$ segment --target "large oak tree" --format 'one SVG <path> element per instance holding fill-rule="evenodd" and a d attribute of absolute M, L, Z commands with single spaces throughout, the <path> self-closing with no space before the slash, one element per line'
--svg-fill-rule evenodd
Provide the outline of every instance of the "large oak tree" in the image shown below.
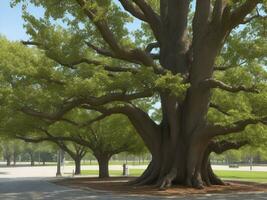
<path fill-rule="evenodd" d="M 266 22 L 266 0 L 244 0 L 240 1 L 230 0 L 120 0 L 116 1 L 108 0 L 95 1 L 87 0 L 30 0 L 25 1 L 44 8 L 44 16 L 38 19 L 25 10 L 26 28 L 32 40 L 22 42 L 26 45 L 34 45 L 43 50 L 50 59 L 57 63 L 52 69 L 47 67 L 40 78 L 45 78 L 62 89 L 55 94 L 61 98 L 50 100 L 50 107 L 44 106 L 45 98 L 37 102 L 26 101 L 22 112 L 49 120 L 60 120 L 65 118 L 65 114 L 76 107 L 98 111 L 102 117 L 118 113 L 126 115 L 138 132 L 152 155 L 152 161 L 142 176 L 136 180 L 136 184 L 157 184 L 163 187 L 176 183 L 185 184 L 189 186 L 203 187 L 203 183 L 215 183 L 205 153 L 210 148 L 217 149 L 213 141 L 215 137 L 243 131 L 249 124 L 266 123 L 267 117 L 266 110 L 257 111 L 254 105 L 249 110 L 235 109 L 241 114 L 222 122 L 208 119 L 208 112 L 212 109 L 224 111 L 224 100 L 235 99 L 241 93 L 249 93 L 257 99 L 262 91 L 266 96 L 266 77 L 250 69 L 255 67 L 262 68 L 266 63 L 266 38 L 265 26 Z M 151 112 L 143 108 L 142 104 L 144 100 L 160 101 L 161 118 L 159 123 L 151 118 Z M 230 44 L 238 41 L 247 49 L 232 50 Z M 128 24 L 132 22 L 136 24 L 141 23 L 141 30 L 131 31 Z M 221 91 L 221 98 L 213 98 L 218 90 Z M 242 68 L 237 71 L 228 71 L 234 68 Z M 242 104 L 244 99 L 240 98 L 238 104 Z M 22 1 L 14 0 L 14 4 Z M 249 81 L 245 75 L 250 76 Z M 232 60 L 232 54 L 236 55 Z M 235 72 L 236 77 L 231 76 Z"/>

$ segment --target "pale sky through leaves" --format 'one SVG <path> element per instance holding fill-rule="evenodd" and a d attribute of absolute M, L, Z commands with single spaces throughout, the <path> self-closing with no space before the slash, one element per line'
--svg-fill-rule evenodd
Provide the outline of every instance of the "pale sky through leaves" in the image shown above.
<path fill-rule="evenodd" d="M 10 40 L 26 40 L 29 38 L 28 37 L 24 29 L 23 30 L 23 26 L 24 20 L 23 22 L 22 16 L 21 5 L 17 6 L 13 8 L 10 7 L 10 0 L 0 0 L 0 35 L 2 35 L 6 37 Z M 33 6 L 29 6 L 29 12 L 35 16 L 41 16 L 43 12 L 42 8 L 37 8 Z M 133 24 L 129 25 L 129 29 L 132 30 L 138 28 L 141 22 L 135 21 Z"/>
<path fill-rule="evenodd" d="M 6 37 L 11 40 L 24 40 L 28 38 L 23 27 L 23 20 L 21 14 L 22 16 L 21 6 L 17 6 L 13 8 L 10 7 L 10 0 L 0 0 L 0 34 L 5 36 Z M 42 11 L 40 8 L 30 7 L 29 10 L 35 15 L 40 15 Z"/>

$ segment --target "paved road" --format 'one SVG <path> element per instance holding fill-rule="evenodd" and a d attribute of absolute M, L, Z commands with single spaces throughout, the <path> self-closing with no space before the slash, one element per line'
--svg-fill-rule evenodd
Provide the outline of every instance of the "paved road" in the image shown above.
<path fill-rule="evenodd" d="M 0 165 L 0 178 L 16 178 L 37 177 L 54 177 L 56 173 L 56 166 L 38 166 L 32 167 L 28 166 L 12 167 L 1 167 Z M 248 171 L 250 170 L 248 166 L 242 166 L 238 168 L 230 168 L 227 166 L 223 166 L 215 165 L 214 164 L 213 169 L 218 170 L 233 170 L 244 171 Z M 71 176 L 73 172 L 74 168 L 74 166 L 64 166 L 63 168 L 62 166 L 62 171 L 65 175 L 66 176 Z M 83 165 L 81 166 L 82 170 L 98 170 L 98 166 L 97 165 L 93 165 L 87 166 Z M 253 171 L 267 171 L 267 166 L 255 166 L 254 168 L 253 166 Z M 110 170 L 118 170 L 122 172 L 122 165 L 111 165 L 109 166 Z M 144 169 L 148 166 L 143 165 L 137 166 L 139 165 L 129 165 L 129 169 L 140 169 Z"/>
<path fill-rule="evenodd" d="M 0 199 L 3 200 L 88 200 L 92 199 L 97 200 L 125 200 L 123 199 L 132 200 L 163 200 L 163 198 L 157 197 L 143 197 L 129 196 L 117 195 L 115 196 L 109 193 L 99 193 L 92 191 L 84 191 L 65 187 L 56 185 L 43 179 L 37 178 L 16 178 L 14 179 L 0 179 Z M 224 195 L 208 196 L 186 197 L 188 198 L 181 197 L 177 197 L 174 199 L 193 200 L 215 200 L 213 199 L 222 200 L 262 200 L 267 199 L 267 194 L 234 194 L 232 195 Z"/>
<path fill-rule="evenodd" d="M 164 200 L 164 198 L 158 197 L 145 197 L 127 196 L 123 196 L 113 195 L 109 193 L 99 193 L 92 191 L 84 191 L 56 185 L 48 181 L 52 180 L 55 175 L 56 167 L 52 166 L 50 167 L 32 167 L 0 168 L 0 200 L 88 200 L 92 199 L 97 200 L 142 200 L 146 199 L 151 200 Z M 222 200 L 238 200 L 242 199 L 245 200 L 267 200 L 267 193 L 265 194 L 240 194 L 226 195 L 208 196 L 186 197 L 188 198 L 180 197 L 175 197 L 175 199 L 188 200 L 215 200 L 213 199 Z M 72 171 L 72 167 L 65 167 L 63 171 L 64 171 L 68 177 Z M 88 166 L 88 168 L 92 168 L 92 166 Z M 83 167 L 87 169 L 87 166 Z"/>
<path fill-rule="evenodd" d="M 33 166 L 35 167 L 26 166 L 6 167 L 0 166 L 0 178 L 17 178 L 38 177 L 55 177 L 56 171 L 56 166 Z M 64 173 L 64 176 L 71 176 L 75 167 L 73 166 L 65 166 L 61 168 L 62 173 Z M 82 165 L 81 168 L 83 170 L 98 170 L 98 165 L 88 165 L 86 166 Z M 122 165 L 112 165 L 108 167 L 111 170 L 119 170 L 122 174 L 123 169 Z M 129 166 L 130 169 L 144 169 L 148 166 L 142 165 L 138 166 Z"/>

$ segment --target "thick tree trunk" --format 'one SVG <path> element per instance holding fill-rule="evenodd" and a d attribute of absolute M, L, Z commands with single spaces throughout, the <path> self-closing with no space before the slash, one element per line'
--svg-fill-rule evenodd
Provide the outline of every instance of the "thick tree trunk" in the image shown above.
<path fill-rule="evenodd" d="M 184 130 L 182 123 L 184 119 L 172 111 L 177 110 L 173 107 L 167 107 L 170 106 L 175 106 L 169 99 L 165 105 L 166 112 L 164 117 L 166 121 L 161 124 L 161 129 L 160 134 L 156 134 L 154 138 L 150 138 L 150 142 L 154 144 L 149 149 L 152 155 L 152 160 L 148 167 L 142 175 L 134 181 L 132 183 L 136 185 L 140 185 L 155 184 L 163 189 L 172 185 L 173 184 L 180 184 L 198 188 L 203 188 L 204 185 L 209 185 L 214 183 L 215 178 L 209 163 L 208 162 L 208 158 L 209 154 L 205 154 L 211 139 L 205 133 L 201 127 L 194 130 L 195 132 L 189 135 Z M 158 135 L 161 137 L 155 137 Z"/>
<path fill-rule="evenodd" d="M 35 164 L 34 160 L 34 156 L 33 153 L 30 153 L 30 160 L 31 166 L 34 166 Z"/>
<path fill-rule="evenodd" d="M 11 156 L 7 156 L 6 159 L 6 165 L 9 166 L 11 165 Z"/>
<path fill-rule="evenodd" d="M 75 160 L 75 175 L 80 175 L 81 173 L 81 158 L 79 157 L 78 156 Z"/>
<path fill-rule="evenodd" d="M 111 157 L 112 156 L 104 155 L 98 155 L 96 156 L 95 156 L 98 162 L 99 168 L 99 178 L 108 178 L 109 176 L 109 161 Z"/>
<path fill-rule="evenodd" d="M 61 171 L 61 152 L 59 149 L 57 152 L 57 170 L 56 174 L 57 178 L 58 176 L 62 176 Z"/>
<path fill-rule="evenodd" d="M 210 161 L 209 156 L 211 152 L 212 151 L 208 148 L 205 153 L 203 158 L 201 172 L 202 177 L 203 181 L 206 186 L 217 185 L 225 185 L 223 181 L 219 178 L 215 174 L 212 169 Z"/>
<path fill-rule="evenodd" d="M 201 189 L 204 185 L 208 186 L 213 185 L 220 185 L 224 184 L 213 172 L 209 160 L 209 154 L 205 155 L 204 149 L 201 145 L 205 146 L 205 143 L 200 141 L 199 144 L 189 145 L 183 145 L 186 144 L 181 142 L 176 148 L 178 150 L 171 152 L 169 150 L 168 145 L 162 146 L 158 148 L 160 152 L 156 153 L 152 153 L 153 157 L 151 162 L 148 167 L 142 175 L 134 181 L 131 182 L 131 184 L 138 185 L 144 185 L 155 184 L 163 189 L 170 186 L 174 184 L 186 185 L 192 187 L 192 186 Z"/>
<path fill-rule="evenodd" d="M 13 153 L 13 164 L 15 167 L 17 159 L 17 154 L 15 153 Z"/>
<path fill-rule="evenodd" d="M 207 114 L 210 102 L 211 88 L 202 85 L 204 81 L 212 77 L 213 66 L 216 55 L 220 45 L 220 41 L 215 40 L 213 34 L 209 39 L 198 40 L 194 48 L 194 52 L 190 52 L 190 50 L 186 43 L 187 36 L 186 19 L 183 20 L 183 14 L 187 16 L 188 12 L 183 12 L 180 17 L 182 21 L 179 28 L 176 32 L 181 37 L 177 38 L 168 37 L 169 29 L 176 30 L 177 24 L 170 24 L 171 20 L 165 24 L 167 33 L 163 33 L 167 37 L 162 42 L 160 49 L 160 62 L 163 67 L 170 70 L 174 74 L 180 73 L 185 76 L 189 74 L 190 87 L 187 91 L 184 99 L 179 99 L 171 93 L 173 92 L 167 90 L 160 92 L 162 115 L 162 119 L 159 133 L 152 134 L 148 133 L 146 135 L 150 135 L 150 138 L 142 137 L 146 144 L 150 144 L 148 148 L 154 158 L 148 168 L 141 177 L 134 182 L 139 185 L 146 184 L 155 184 L 163 188 L 169 187 L 173 184 L 182 184 L 191 187 L 202 188 L 206 185 L 214 184 L 211 177 L 213 177 L 212 169 L 208 167 L 208 158 L 204 156 L 212 137 L 207 129 Z M 188 8 L 188 0 L 187 3 L 176 5 Z M 141 136 L 145 134 L 137 130 Z M 154 131 L 151 129 L 145 132 Z M 209 46 L 204 43 L 208 42 Z"/>

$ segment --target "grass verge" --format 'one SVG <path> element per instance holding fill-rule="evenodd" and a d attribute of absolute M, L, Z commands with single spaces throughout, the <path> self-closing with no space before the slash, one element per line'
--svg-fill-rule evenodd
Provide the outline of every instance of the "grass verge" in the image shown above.
<path fill-rule="evenodd" d="M 263 172 L 247 171 L 236 171 L 220 170 L 215 171 L 215 172 L 220 178 L 228 180 L 232 180 L 247 181 L 263 183 L 267 183 L 267 172 Z M 130 176 L 140 176 L 144 170 L 142 169 L 131 169 L 129 170 Z M 98 170 L 83 170 L 82 173 L 82 175 L 92 175 L 97 176 L 98 174 Z M 110 175 L 113 176 L 120 176 L 122 175 L 122 171 L 118 170 L 110 170 Z"/>

